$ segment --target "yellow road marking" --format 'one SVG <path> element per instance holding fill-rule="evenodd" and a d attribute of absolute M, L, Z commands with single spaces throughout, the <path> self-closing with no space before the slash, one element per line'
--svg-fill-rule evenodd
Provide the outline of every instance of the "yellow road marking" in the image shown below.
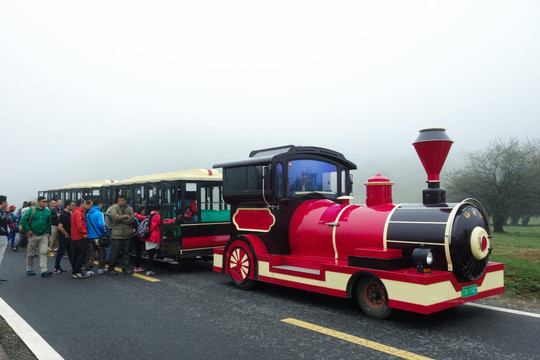
<path fill-rule="evenodd" d="M 283 319 L 281 321 L 330 336 L 366 347 L 398 357 L 410 360 L 433 360 L 433 359 L 409 352 L 400 349 L 385 345 L 348 334 L 299 320 L 291 318 Z"/>
<path fill-rule="evenodd" d="M 140 274 L 139 273 L 133 272 L 132 276 L 148 281 L 153 282 L 159 282 L 162 281 L 156 278 Z M 115 267 L 115 270 L 118 272 L 122 272 L 122 269 L 117 267 Z M 98 265 L 98 261 L 94 261 L 94 264 Z M 106 266 L 107 269 L 108 267 L 108 265 L 104 265 Z"/>

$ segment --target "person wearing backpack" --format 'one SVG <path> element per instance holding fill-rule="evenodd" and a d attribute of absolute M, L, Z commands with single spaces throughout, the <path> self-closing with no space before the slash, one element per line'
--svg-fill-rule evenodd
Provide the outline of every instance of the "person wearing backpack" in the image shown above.
<path fill-rule="evenodd" d="M 10 225 L 14 220 L 14 216 L 10 211 L 6 211 L 8 207 L 7 197 L 4 195 L 0 195 L 0 266 L 7 246 L 7 237 L 10 232 Z M 7 280 L 0 278 L 0 283 L 4 283 L 8 281 Z"/>
<path fill-rule="evenodd" d="M 26 212 L 26 211 L 32 207 L 37 205 L 37 202 L 32 202 L 24 201 L 22 206 L 19 210 L 17 215 L 17 219 L 19 224 L 19 228 L 21 223 L 22 218 Z M 15 246 L 14 251 L 18 251 L 19 247 L 23 248 L 27 248 L 28 240 L 28 238 L 25 233 L 24 230 L 19 229 L 19 239 L 19 244 Z"/>
<path fill-rule="evenodd" d="M 162 222 L 160 213 L 161 213 L 160 205 L 155 205 L 149 216 L 151 218 L 148 232 L 149 236 L 141 239 L 145 242 L 145 246 L 148 255 L 146 269 L 146 276 L 152 276 L 156 274 L 152 270 L 153 261 L 155 252 L 159 248 L 161 241 L 161 225 L 174 223 L 177 219 L 165 220 Z"/>
<path fill-rule="evenodd" d="M 39 205 L 29 208 L 25 213 L 21 220 L 20 227 L 28 238 L 28 242 L 26 254 L 26 263 L 27 275 L 35 275 L 33 268 L 33 259 L 36 249 L 39 249 L 39 261 L 42 277 L 48 277 L 52 276 L 53 272 L 47 269 L 48 242 L 51 232 L 51 213 L 47 205 L 47 199 L 41 195 L 36 203 Z"/>
<path fill-rule="evenodd" d="M 142 250 L 143 246 L 143 242 L 136 232 L 133 236 L 132 241 L 133 247 L 135 250 L 134 268 L 133 271 L 136 272 L 141 272 L 145 270 L 140 265 Z M 141 222 L 146 219 L 146 210 L 143 206 L 135 212 L 135 219 L 137 223 L 137 230 Z"/>

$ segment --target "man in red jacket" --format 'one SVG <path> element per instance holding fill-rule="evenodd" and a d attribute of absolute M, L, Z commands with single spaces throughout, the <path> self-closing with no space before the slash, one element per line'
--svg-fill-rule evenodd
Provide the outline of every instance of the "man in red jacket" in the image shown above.
<path fill-rule="evenodd" d="M 82 266 L 86 260 L 87 246 L 87 236 L 88 236 L 86 220 L 86 211 L 91 208 L 93 204 L 92 200 L 86 199 L 77 199 L 76 206 L 71 215 L 71 227 L 72 263 L 73 279 L 83 279 L 87 278 L 87 275 L 82 273 Z"/>

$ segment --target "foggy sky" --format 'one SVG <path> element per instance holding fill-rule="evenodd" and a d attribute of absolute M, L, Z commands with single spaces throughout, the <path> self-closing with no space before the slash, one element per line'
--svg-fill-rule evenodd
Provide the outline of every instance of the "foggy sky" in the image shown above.
<path fill-rule="evenodd" d="M 485 149 L 495 138 L 537 138 L 539 133 L 540 85 L 540 3 L 536 1 L 286 1 L 265 2 L 243 1 L 97 1 L 3 2 L 0 14 L 0 116 L 4 149 L 0 194 L 6 194 L 10 203 L 19 207 L 23 200 L 35 199 L 37 191 L 83 181 L 126 178 L 137 175 L 210 167 L 215 163 L 245 158 L 251 150 L 288 144 L 323 146 L 342 152 L 360 168 L 355 173 L 355 203 L 364 203 L 366 194 L 361 184 L 378 172 L 394 180 L 394 201 L 419 203 L 426 176 L 411 144 L 421 128 L 444 127 L 455 142 L 443 171 L 458 167 L 463 163 L 463 152 Z"/>

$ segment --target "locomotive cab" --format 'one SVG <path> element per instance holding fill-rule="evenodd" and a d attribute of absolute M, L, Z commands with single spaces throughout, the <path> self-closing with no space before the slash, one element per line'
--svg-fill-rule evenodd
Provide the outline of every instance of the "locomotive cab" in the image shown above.
<path fill-rule="evenodd" d="M 213 165 L 217 168 L 223 167 L 223 199 L 231 205 L 232 237 L 237 237 L 244 233 L 256 232 L 263 242 L 269 253 L 285 255 L 291 253 L 289 230 L 290 221 L 297 208 L 305 201 L 315 199 L 324 199 L 332 203 L 347 202 L 352 190 L 350 170 L 356 169 L 356 165 L 348 160 L 340 153 L 325 148 L 289 145 L 285 146 L 252 151 L 248 159 Z"/>
<path fill-rule="evenodd" d="M 284 201 L 303 198 L 317 194 L 322 198 L 336 200 L 341 196 L 349 196 L 352 190 L 352 183 L 350 175 L 350 170 L 356 169 L 356 165 L 348 160 L 340 153 L 325 148 L 288 145 L 279 147 L 257 150 L 251 152 L 248 159 L 214 165 L 215 168 L 223 168 L 223 179 L 224 187 L 223 194 L 224 200 L 231 204 L 279 206 Z"/>

